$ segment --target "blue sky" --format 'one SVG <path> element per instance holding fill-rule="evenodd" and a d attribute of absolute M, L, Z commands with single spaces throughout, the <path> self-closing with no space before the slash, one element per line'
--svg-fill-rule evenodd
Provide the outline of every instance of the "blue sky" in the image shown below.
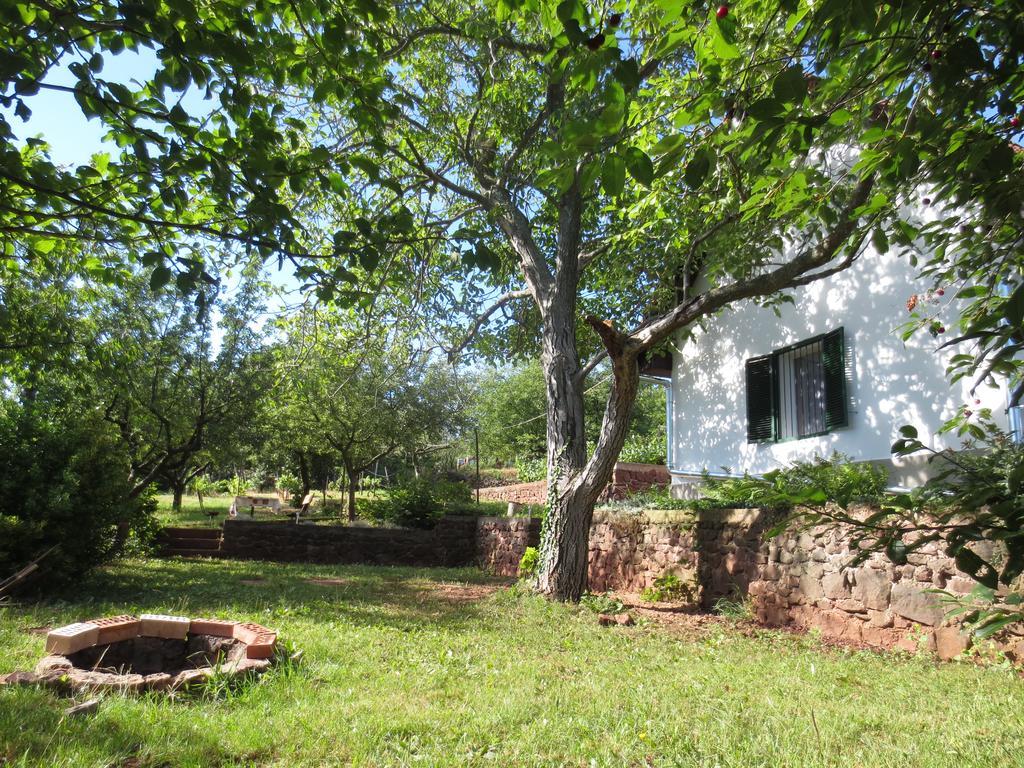
<path fill-rule="evenodd" d="M 54 162 L 63 166 L 74 166 L 88 162 L 93 155 L 99 152 L 107 152 L 115 156 L 120 151 L 113 143 L 103 140 L 107 129 L 99 120 L 86 118 L 71 93 L 43 89 L 25 101 L 33 113 L 27 122 L 14 115 L 13 110 L 0 108 L 5 114 L 19 140 L 35 137 L 43 138 L 50 146 L 50 155 Z M 152 78 L 158 65 L 156 54 L 151 49 L 140 49 L 139 53 L 127 51 L 117 55 L 104 54 L 104 69 L 98 74 L 102 79 L 131 86 Z M 269 308 L 270 313 L 280 312 L 286 304 L 300 301 L 299 284 L 290 271 L 277 272 L 276 266 L 268 266 L 268 276 L 273 284 L 288 294 L 274 298 Z M 68 69 L 66 61 L 64 66 L 54 67 L 46 78 L 48 84 L 72 87 L 77 81 Z M 183 98 L 183 106 L 193 114 L 202 114 L 208 107 L 201 94 L 194 89 Z M 237 281 L 229 278 L 225 282 L 230 293 Z"/>

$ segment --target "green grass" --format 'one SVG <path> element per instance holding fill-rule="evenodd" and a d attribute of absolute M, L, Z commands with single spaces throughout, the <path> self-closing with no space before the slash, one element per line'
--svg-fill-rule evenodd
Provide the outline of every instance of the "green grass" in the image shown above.
<path fill-rule="evenodd" d="M 442 597 L 443 585 L 488 583 L 478 571 L 316 566 L 218 561 L 136 560 L 103 569 L 60 600 L 0 609 L 0 672 L 31 668 L 43 653 L 43 636 L 25 630 L 97 616 L 140 611 L 255 620 L 279 630 L 281 640 L 305 651 L 301 666 L 275 669 L 260 681 L 226 698 L 104 697 L 95 717 L 62 719 L 67 700 L 37 689 L 0 689 L 0 765 L 9 766 L 440 766 L 1003 766 L 1020 765 L 1024 728 L 1024 681 L 1004 670 L 823 648 L 812 638 L 765 631 L 750 638 L 724 625 L 687 637 L 655 625 L 599 629 L 593 613 L 505 588 L 479 601 L 456 603 Z M 341 586 L 314 586 L 309 577 L 341 578 Z M 247 586 L 239 580 L 258 576 L 266 582 Z"/>
<path fill-rule="evenodd" d="M 196 496 L 184 496 L 181 511 L 176 513 L 172 508 L 172 494 L 157 494 L 157 518 L 161 525 L 176 527 L 208 527 L 220 525 L 227 517 L 232 499 L 230 495 L 212 496 L 204 496 L 203 505 L 206 510 L 217 510 L 219 514 L 212 518 L 203 512 Z M 481 500 L 479 507 L 474 501 L 464 504 L 453 510 L 453 514 L 474 514 L 496 516 L 504 516 L 507 511 L 508 502 Z M 360 501 L 376 498 L 374 492 L 358 492 L 357 497 L 357 510 Z M 261 511 L 256 514 L 257 519 L 281 519 L 283 516 Z M 333 492 L 328 497 L 333 500 L 341 500 L 341 495 Z M 345 509 L 335 510 L 333 514 L 346 514 Z M 243 519 L 249 519 L 249 515 L 247 511 L 241 513 Z M 315 506 L 314 514 L 319 513 Z"/>
<path fill-rule="evenodd" d="M 196 496 L 184 496 L 181 512 L 175 512 L 172 508 L 173 498 L 171 494 L 158 494 L 156 497 L 158 502 L 157 517 L 161 525 L 177 527 L 206 527 L 218 525 L 226 518 L 233 497 L 227 495 L 203 497 L 203 506 L 208 511 L 216 509 L 219 513 L 217 517 L 212 518 L 203 512 Z"/>

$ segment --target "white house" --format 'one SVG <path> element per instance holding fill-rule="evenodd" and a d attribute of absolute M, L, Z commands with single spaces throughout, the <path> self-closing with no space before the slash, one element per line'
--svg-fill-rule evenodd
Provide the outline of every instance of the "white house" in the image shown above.
<path fill-rule="evenodd" d="M 909 319 L 907 304 L 911 296 L 925 294 L 930 286 L 918 278 L 910 262 L 891 251 L 881 256 L 870 246 L 852 268 L 824 281 L 797 289 L 777 317 L 774 311 L 743 301 L 710 322 L 706 331 L 695 330 L 691 338 L 676 344 L 668 393 L 668 461 L 675 495 L 688 495 L 704 469 L 716 476 L 764 473 L 792 462 L 840 452 L 856 460 L 886 462 L 893 486 L 913 487 L 923 481 L 927 467 L 918 456 L 892 460 L 890 448 L 903 424 L 916 426 L 921 440 L 935 449 L 961 446 L 955 435 L 937 435 L 936 429 L 965 404 L 972 410 L 990 408 L 997 423 L 1007 427 L 1005 388 L 980 387 L 975 395 L 969 394 L 970 379 L 950 385 L 944 371 L 954 351 L 937 349 L 950 336 L 919 332 L 904 343 L 897 328 Z M 952 332 L 958 315 L 952 289 L 932 295 L 929 306 Z"/>

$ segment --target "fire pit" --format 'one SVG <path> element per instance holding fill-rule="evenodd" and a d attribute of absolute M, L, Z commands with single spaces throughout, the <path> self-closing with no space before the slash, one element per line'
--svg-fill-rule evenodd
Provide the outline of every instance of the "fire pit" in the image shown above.
<path fill-rule="evenodd" d="M 16 672 L 0 677 L 0 684 L 40 684 L 62 690 L 93 689 L 112 689 L 120 691 L 175 690 L 200 683 L 214 676 L 231 677 L 263 673 L 271 664 L 275 655 L 276 633 L 258 624 L 212 619 L 190 619 L 186 617 L 144 614 L 137 618 L 129 615 L 84 621 L 49 631 L 46 642 L 47 655 L 38 664 L 34 672 Z"/>

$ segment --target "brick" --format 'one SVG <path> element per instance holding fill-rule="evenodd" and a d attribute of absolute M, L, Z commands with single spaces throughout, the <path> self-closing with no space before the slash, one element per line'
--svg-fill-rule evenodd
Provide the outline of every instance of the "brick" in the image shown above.
<path fill-rule="evenodd" d="M 156 637 L 170 639 L 186 639 L 190 625 L 190 619 L 186 617 L 149 614 L 140 615 L 141 625 L 140 635 L 148 637 Z"/>
<path fill-rule="evenodd" d="M 46 650 L 47 654 L 67 655 L 95 645 L 99 635 L 99 627 L 93 624 L 79 622 L 50 631 L 47 636 L 46 643 Z"/>
<path fill-rule="evenodd" d="M 246 659 L 268 659 L 272 656 L 276 642 L 276 634 L 269 632 L 257 635 L 252 642 L 247 642 L 246 647 Z"/>
<path fill-rule="evenodd" d="M 234 638 L 234 629 L 238 622 L 229 620 L 207 619 L 193 619 L 190 623 L 189 633 L 195 635 L 209 635 L 219 637 Z"/>
<path fill-rule="evenodd" d="M 271 630 L 258 624 L 249 622 L 235 624 L 233 638 L 249 644 L 253 642 L 258 636 L 268 634 L 273 634 Z"/>
<path fill-rule="evenodd" d="M 137 637 L 141 629 L 141 623 L 136 617 L 129 615 L 122 615 L 101 619 L 92 619 L 85 623 L 96 625 L 99 629 L 97 644 L 109 644 Z"/>

